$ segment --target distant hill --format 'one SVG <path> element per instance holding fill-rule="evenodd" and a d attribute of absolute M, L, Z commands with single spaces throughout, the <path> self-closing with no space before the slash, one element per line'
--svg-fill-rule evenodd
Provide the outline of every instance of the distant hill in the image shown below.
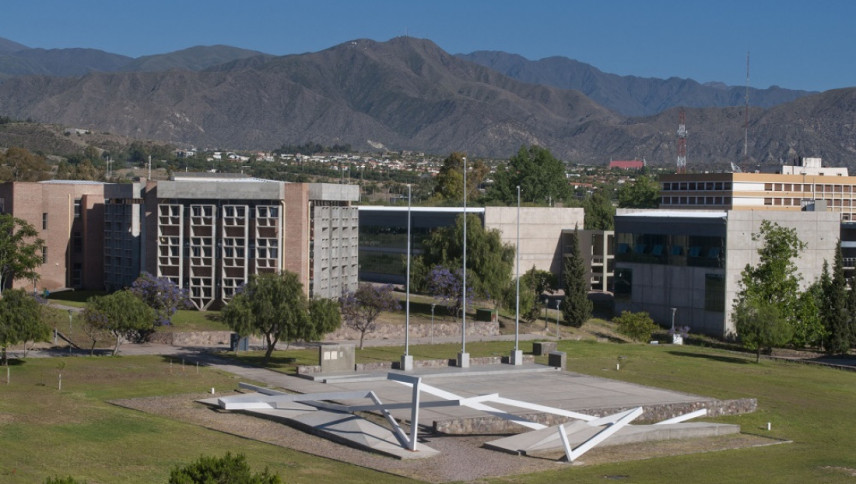
<path fill-rule="evenodd" d="M 745 105 L 746 86 L 727 86 L 721 83 L 701 84 L 691 79 L 671 78 L 667 79 L 645 78 L 605 73 L 590 65 L 563 57 L 551 57 L 535 61 L 530 60 L 518 55 L 495 51 L 479 51 L 468 54 L 458 54 L 457 57 L 489 67 L 517 80 L 561 88 L 578 90 L 599 104 L 627 116 L 644 116 L 653 115 L 674 107 L 729 107 Z M 774 86 L 766 89 L 749 88 L 750 106 L 770 107 L 789 102 L 813 93 L 808 91 L 790 90 Z"/>
<path fill-rule="evenodd" d="M 178 69 L 195 71 L 206 69 L 210 67 L 240 59 L 257 56 L 267 56 L 261 52 L 220 45 L 214 46 L 198 46 L 170 53 L 139 57 L 127 63 L 117 70 L 126 71 L 139 71 L 154 72 Z"/>
<path fill-rule="evenodd" d="M 29 47 L 23 45 L 4 38 L 0 38 L 0 55 L 11 53 L 21 50 L 28 49 Z"/>
<path fill-rule="evenodd" d="M 113 71 L 128 62 L 131 58 L 94 49 L 87 49 L 71 48 L 69 49 L 26 49 L 8 53 L 0 56 L 0 75 L 7 76 L 36 75 L 59 76 L 77 76 L 96 71 Z"/>
<path fill-rule="evenodd" d="M 521 145 L 539 144 L 566 161 L 604 165 L 611 159 L 644 158 L 652 165 L 674 165 L 678 110 L 674 108 L 646 117 L 625 117 L 596 103 L 580 91 L 519 81 L 490 68 L 448 54 L 428 40 L 403 37 L 384 42 L 354 40 L 314 53 L 278 57 L 258 55 L 231 60 L 197 71 L 183 69 L 149 72 L 93 72 L 77 77 L 10 77 L 0 84 L 0 115 L 194 146 L 202 148 L 267 149 L 310 141 L 327 145 L 348 144 L 358 150 L 411 150 L 443 154 L 459 150 L 474 156 L 505 158 L 515 153 Z M 856 140 L 856 89 L 842 89 L 811 95 L 771 108 L 753 107 L 750 111 L 749 138 L 750 160 L 742 160 L 744 114 L 742 107 L 686 108 L 688 164 L 692 169 L 727 169 L 732 161 L 751 167 L 774 164 L 794 151 L 804 156 L 821 156 L 831 165 L 853 165 Z"/>

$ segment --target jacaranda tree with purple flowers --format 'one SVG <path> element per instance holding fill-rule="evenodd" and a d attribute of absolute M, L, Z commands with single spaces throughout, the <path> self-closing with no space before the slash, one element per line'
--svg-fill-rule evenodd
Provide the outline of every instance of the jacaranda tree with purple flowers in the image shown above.
<path fill-rule="evenodd" d="M 154 311 L 155 317 L 152 323 L 152 330 L 159 326 L 170 325 L 171 319 L 178 309 L 189 309 L 191 305 L 185 289 L 180 288 L 167 278 L 158 278 L 147 272 L 143 272 L 132 284 L 130 291 L 139 298 Z"/>
<path fill-rule="evenodd" d="M 463 284 L 462 279 L 462 268 L 456 268 L 453 272 L 443 265 L 437 265 L 432 268 L 428 275 L 427 282 L 429 291 L 438 302 L 442 306 L 446 307 L 450 314 L 455 316 L 456 318 L 462 307 L 463 297 L 462 290 Z M 467 291 L 467 305 L 472 306 L 474 292 L 472 286 L 468 284 Z"/>
<path fill-rule="evenodd" d="M 392 293 L 392 285 L 379 286 L 365 283 L 361 283 L 355 292 L 346 293 L 340 299 L 341 312 L 343 321 L 347 326 L 360 332 L 360 349 L 363 349 L 364 338 L 367 333 L 375 330 L 377 318 L 381 312 L 399 310 L 400 306 Z"/>

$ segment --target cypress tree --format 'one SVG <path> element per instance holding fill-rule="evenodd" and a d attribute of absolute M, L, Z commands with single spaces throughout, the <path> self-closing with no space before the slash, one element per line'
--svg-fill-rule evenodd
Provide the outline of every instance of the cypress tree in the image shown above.
<path fill-rule="evenodd" d="M 847 310 L 847 291 L 843 268 L 843 260 L 840 239 L 836 249 L 832 273 L 832 279 L 825 289 L 825 303 L 824 318 L 828 336 L 826 348 L 827 352 L 835 354 L 846 354 L 849 349 L 851 336 L 850 319 Z"/>
<path fill-rule="evenodd" d="M 592 309 L 592 303 L 588 298 L 588 284 L 586 280 L 586 268 L 580 253 L 578 234 L 576 227 L 571 240 L 572 253 L 564 258 L 563 271 L 565 297 L 562 310 L 564 320 L 571 326 L 580 327 L 591 317 Z"/>

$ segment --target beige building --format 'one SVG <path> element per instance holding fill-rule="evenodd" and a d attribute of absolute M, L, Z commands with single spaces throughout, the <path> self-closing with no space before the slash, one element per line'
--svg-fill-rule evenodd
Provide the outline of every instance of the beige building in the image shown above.
<path fill-rule="evenodd" d="M 707 173 L 662 175 L 659 180 L 661 186 L 660 209 L 744 210 L 830 211 L 839 213 L 842 221 L 856 220 L 856 177 L 848 176 L 846 168 L 823 168 L 819 158 L 803 158 L 799 164 L 783 166 L 779 173 Z"/>

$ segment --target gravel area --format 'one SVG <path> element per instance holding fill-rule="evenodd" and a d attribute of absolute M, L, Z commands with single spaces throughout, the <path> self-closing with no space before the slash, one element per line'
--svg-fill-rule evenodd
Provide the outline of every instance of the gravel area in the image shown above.
<path fill-rule="evenodd" d="M 278 423 L 244 414 L 217 410 L 196 402 L 200 399 L 211 398 L 211 394 L 192 394 L 166 397 L 154 397 L 112 401 L 117 405 L 186 422 L 311 454 L 428 482 L 475 481 L 486 478 L 530 473 L 564 468 L 569 465 L 558 455 L 541 458 L 511 455 L 482 448 L 482 443 L 499 438 L 493 435 L 481 436 L 455 436 L 421 435 L 423 443 L 441 452 L 439 456 L 423 459 L 399 460 L 347 447 Z M 657 442 L 616 447 L 604 447 L 593 450 L 573 465 L 589 465 L 614 461 L 636 460 L 660 456 L 712 451 L 778 443 L 762 437 L 744 434 L 692 441 Z"/>

